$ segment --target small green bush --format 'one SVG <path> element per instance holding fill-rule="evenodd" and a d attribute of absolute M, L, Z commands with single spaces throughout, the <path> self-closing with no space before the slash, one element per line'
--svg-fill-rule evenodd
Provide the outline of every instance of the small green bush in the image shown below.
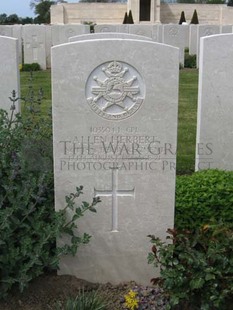
<path fill-rule="evenodd" d="M 189 53 L 185 53 L 184 67 L 187 68 L 196 68 L 196 55 L 189 55 Z"/>
<path fill-rule="evenodd" d="M 199 24 L 199 22 L 197 12 L 195 8 L 190 24 Z"/>
<path fill-rule="evenodd" d="M 186 22 L 185 14 L 183 10 L 181 13 L 181 14 L 179 22 L 179 23 L 181 26 L 183 22 Z"/>
<path fill-rule="evenodd" d="M 229 172 L 216 170 L 204 170 L 188 176 L 177 176 L 176 187 L 175 227 L 179 230 L 200 228 L 200 227 L 213 221 L 221 222 L 225 224 L 233 224 L 233 172 Z"/>
<path fill-rule="evenodd" d="M 106 310 L 107 303 L 105 302 L 103 298 L 99 296 L 98 291 L 94 291 L 86 292 L 82 289 L 76 298 L 69 298 L 66 303 L 63 307 L 58 304 L 57 306 L 57 310 L 61 309 L 66 310 Z"/>
<path fill-rule="evenodd" d="M 158 284 L 163 288 L 164 292 L 169 299 L 169 304 L 166 309 L 183 310 L 231 310 L 233 298 L 233 259 L 232 255 L 233 241 L 233 230 L 223 225 L 219 225 L 213 226 L 207 225 L 202 228 L 195 231 L 184 231 L 179 233 L 175 230 L 168 230 L 169 235 L 167 238 L 172 243 L 165 243 L 151 234 L 150 237 L 152 245 L 152 251 L 148 256 L 148 263 L 153 264 L 156 268 L 160 266 L 160 277 L 152 279 L 153 284 Z"/>
<path fill-rule="evenodd" d="M 29 64 L 23 64 L 21 70 L 22 71 L 28 72 L 33 71 L 40 71 L 41 69 L 39 64 L 37 63 L 33 63 Z"/>
<path fill-rule="evenodd" d="M 14 113 L 17 99 L 14 91 L 11 100 L 11 112 L 9 116 L 6 111 L 0 110 L 0 176 L 1 180 L 0 185 L 0 298 L 6 297 L 9 290 L 15 285 L 22 291 L 29 281 L 43 273 L 45 269 L 57 269 L 60 256 L 66 254 L 75 254 L 79 245 L 87 243 L 90 239 L 90 235 L 84 234 L 78 237 L 73 232 L 77 228 L 76 221 L 87 210 L 96 211 L 94 207 L 99 200 L 94 199 L 91 205 L 84 201 L 80 207 L 76 207 L 75 201 L 82 193 L 82 187 L 76 189 L 75 193 L 64 198 L 64 209 L 55 213 L 54 207 L 52 137 L 52 128 L 51 116 L 39 116 L 36 108 L 26 109 L 23 116 Z M 70 244 L 59 248 L 55 246 L 56 240 L 64 234 L 70 239 Z M 72 210 L 73 214 L 71 219 L 67 224 L 67 210 Z M 33 107 L 33 93 L 31 89 L 30 103 Z"/>
<path fill-rule="evenodd" d="M 126 11 L 125 13 L 123 21 L 123 24 L 127 24 L 128 19 L 128 15 Z"/>
<path fill-rule="evenodd" d="M 134 24 L 133 15 L 132 16 L 132 12 L 130 9 L 127 20 L 127 24 Z"/>

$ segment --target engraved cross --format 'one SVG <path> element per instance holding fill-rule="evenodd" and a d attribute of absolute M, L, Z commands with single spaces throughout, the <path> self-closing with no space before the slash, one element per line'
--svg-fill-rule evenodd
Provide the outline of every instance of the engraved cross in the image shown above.
<path fill-rule="evenodd" d="M 118 197 L 135 197 L 135 190 L 134 188 L 130 190 L 119 190 L 118 187 L 118 168 L 111 168 L 112 170 L 112 189 L 108 190 L 98 190 L 94 188 L 94 193 L 95 197 L 112 197 L 112 232 L 118 232 Z"/>

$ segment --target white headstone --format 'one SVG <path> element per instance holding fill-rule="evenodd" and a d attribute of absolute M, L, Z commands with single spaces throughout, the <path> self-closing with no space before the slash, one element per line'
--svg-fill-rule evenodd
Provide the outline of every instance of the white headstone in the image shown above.
<path fill-rule="evenodd" d="M 199 25 L 197 29 L 197 57 L 196 64 L 198 69 L 199 65 L 199 58 L 200 42 L 200 38 L 213 35 L 215 34 L 219 34 L 220 32 L 220 25 Z"/>
<path fill-rule="evenodd" d="M 11 37 L 13 36 L 13 27 L 11 26 L 4 25 L 0 25 L 0 36 L 4 36 Z"/>
<path fill-rule="evenodd" d="M 16 38 L 17 40 L 18 38 L 18 42 L 19 58 L 19 63 L 21 64 L 23 63 L 22 52 L 22 30 L 23 26 L 21 25 L 14 25 L 12 28 L 12 37 Z"/>
<path fill-rule="evenodd" d="M 46 66 L 47 68 L 51 68 L 51 55 L 52 39 L 52 27 L 49 25 L 47 25 L 45 30 L 46 30 L 45 34 L 46 44 Z"/>
<path fill-rule="evenodd" d="M 155 24 L 157 25 L 152 25 L 153 30 L 152 31 L 152 37 L 153 41 L 157 42 L 162 43 L 163 27 L 163 25 L 159 24 Z"/>
<path fill-rule="evenodd" d="M 67 43 L 70 37 L 76 36 L 79 35 L 86 34 L 90 33 L 90 26 L 88 25 L 74 25 L 71 24 L 67 25 L 52 25 L 52 46 L 59 45 L 65 43 Z"/>
<path fill-rule="evenodd" d="M 164 25 L 163 28 L 163 43 L 177 47 L 180 49 L 180 62 L 183 66 L 184 64 L 184 51 L 187 46 L 188 48 L 189 36 L 189 26 L 185 25 L 176 25 L 170 24 L 172 25 Z"/>
<path fill-rule="evenodd" d="M 233 25 L 221 25 L 220 28 L 221 26 L 220 33 L 232 33 L 233 31 Z"/>
<path fill-rule="evenodd" d="M 111 33 L 115 32 L 124 33 L 128 33 L 129 31 L 129 25 L 127 24 L 99 24 L 94 26 L 94 32 L 96 33 L 107 32 L 111 32 Z"/>
<path fill-rule="evenodd" d="M 196 55 L 197 53 L 197 44 L 198 46 L 197 41 L 198 41 L 197 36 L 197 31 L 198 25 L 192 24 L 191 26 L 190 24 L 189 37 L 189 54 L 192 55 Z"/>
<path fill-rule="evenodd" d="M 130 34 L 134 34 L 151 38 L 153 38 L 153 30 L 155 30 L 155 37 L 157 34 L 157 27 L 155 28 L 151 25 L 140 25 L 130 24 L 129 27 L 129 32 Z"/>
<path fill-rule="evenodd" d="M 233 34 L 224 34 L 220 35 L 216 35 L 201 39 L 200 50 L 199 88 L 198 103 L 197 139 L 196 156 L 196 170 L 212 168 L 216 168 L 226 170 L 233 170 L 233 111 L 232 107 L 233 97 L 233 89 L 232 85 L 233 75 Z"/>
<path fill-rule="evenodd" d="M 43 70 L 47 69 L 46 68 L 46 37 L 45 30 L 46 26 L 42 25 L 25 25 L 23 28 L 23 32 L 24 52 L 24 63 L 28 63 L 29 64 L 34 63 L 38 63 Z"/>
<path fill-rule="evenodd" d="M 148 241 L 147 235 L 152 233 L 164 240 L 167 227 L 173 227 L 174 209 L 177 120 L 179 60 L 178 49 L 149 41 L 112 39 L 73 42 L 52 48 L 52 65 L 54 146 L 55 204 L 57 210 L 64 208 L 64 197 L 75 190 L 76 186 L 84 185 L 84 195 L 80 200 L 91 202 L 93 196 L 99 196 L 102 201 L 97 207 L 97 214 L 88 213 L 78 223 L 79 231 L 90 233 L 92 237 L 90 244 L 80 248 L 76 257 L 62 257 L 60 265 L 60 274 L 72 274 L 92 282 L 105 282 L 118 283 L 124 281 L 134 280 L 139 283 L 150 283 L 151 269 L 147 264 Z"/>
<path fill-rule="evenodd" d="M 18 48 L 18 44 L 17 39 L 8 37 L 0 36 L 0 60 L 1 58 L 0 67 L 0 109 L 4 109 L 10 114 L 11 102 L 8 97 L 12 97 L 12 90 L 16 91 L 16 97 L 20 97 L 19 75 Z M 16 112 L 20 112 L 20 104 L 17 100 L 16 107 Z"/>
<path fill-rule="evenodd" d="M 98 33 L 88 34 L 84 35 L 76 36 L 69 38 L 69 42 L 73 42 L 85 40 L 108 39 L 112 38 L 127 39 L 145 40 L 149 40 L 150 41 L 152 39 L 142 36 L 129 34 L 127 33 L 117 33 L 115 32 L 111 33 L 105 32 L 107 33 Z"/>

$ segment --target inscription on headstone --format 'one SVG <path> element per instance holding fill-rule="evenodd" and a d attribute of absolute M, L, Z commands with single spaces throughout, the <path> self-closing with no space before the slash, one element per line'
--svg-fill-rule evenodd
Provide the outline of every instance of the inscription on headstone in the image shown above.
<path fill-rule="evenodd" d="M 114 39 L 84 40 L 52 48 L 53 117 L 54 129 L 54 166 L 56 199 L 56 210 L 63 208 L 64 197 L 80 185 L 84 185 L 84 196 L 82 200 L 90 201 L 95 196 L 99 196 L 102 201 L 97 208 L 97 214 L 87 214 L 79 221 L 79 230 L 92 234 L 92 243 L 79 249 L 77 257 L 62 257 L 60 268 L 60 274 L 74 274 L 79 277 L 94 282 L 107 282 L 118 283 L 124 281 L 134 280 L 140 283 L 149 283 L 151 276 L 151 270 L 147 263 L 146 257 L 148 250 L 147 234 L 152 233 L 164 239 L 167 228 L 173 226 L 174 210 L 176 147 L 178 91 L 179 57 L 179 49 L 150 41 L 112 38 Z"/>

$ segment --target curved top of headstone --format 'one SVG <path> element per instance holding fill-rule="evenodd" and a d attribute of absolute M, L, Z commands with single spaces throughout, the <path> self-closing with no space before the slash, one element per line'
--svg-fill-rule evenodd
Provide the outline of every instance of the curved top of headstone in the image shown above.
<path fill-rule="evenodd" d="M 1 61 L 0 66 L 0 74 L 1 78 L 0 89 L 0 109 L 5 109 L 9 114 L 11 105 L 9 98 L 12 94 L 12 90 L 16 91 L 16 96 L 18 97 L 20 96 L 19 77 L 18 49 L 18 39 L 5 36 L 0 36 L 0 57 Z M 16 112 L 20 112 L 19 101 L 16 104 Z"/>
<path fill-rule="evenodd" d="M 73 42 L 80 41 L 88 40 L 109 39 L 113 38 L 124 39 L 131 39 L 151 41 L 152 39 L 149 38 L 144 36 L 132 34 L 124 33 L 108 32 L 104 32 L 106 33 L 101 33 L 87 34 L 75 36 L 69 38 L 69 42 Z"/>

